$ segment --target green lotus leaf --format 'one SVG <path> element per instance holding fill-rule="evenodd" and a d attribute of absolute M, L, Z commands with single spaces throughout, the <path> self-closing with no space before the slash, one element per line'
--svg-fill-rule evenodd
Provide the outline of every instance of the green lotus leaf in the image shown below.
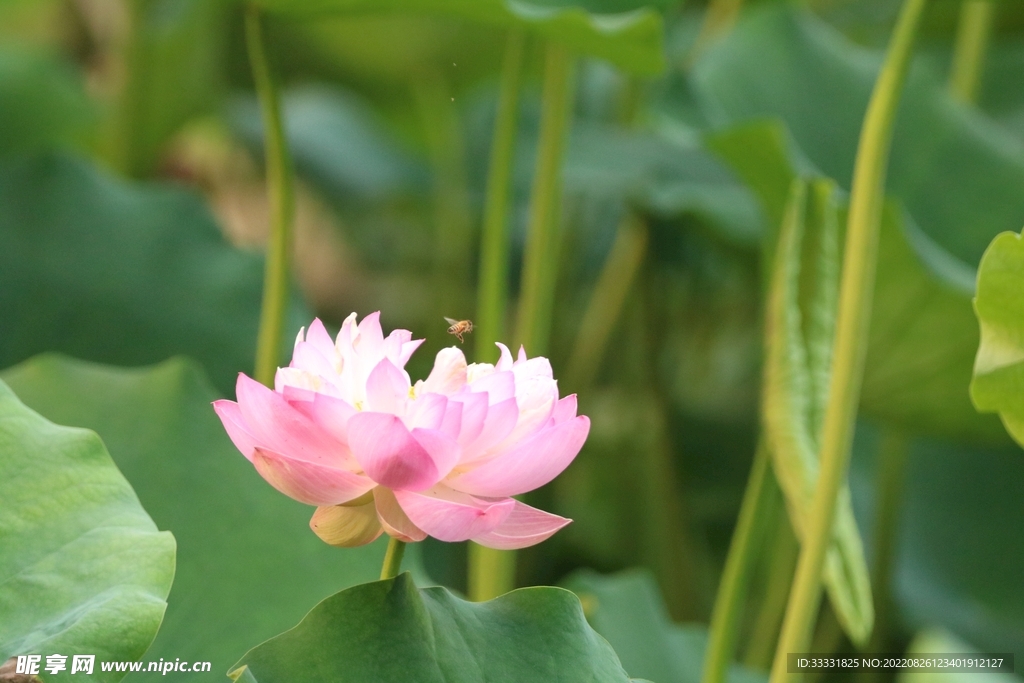
<path fill-rule="evenodd" d="M 65 671 L 53 674 L 40 671 L 47 681 L 119 681 L 124 673 L 102 671 L 101 662 L 140 659 L 159 629 L 175 569 L 175 540 L 169 532 L 160 532 L 94 432 L 56 425 L 25 406 L 4 382 L 0 384 L 0 526 L 0 664 L 16 655 L 41 655 L 43 667 L 49 654 L 66 655 Z M 71 672 L 73 655 L 95 655 L 92 675 Z"/>
<path fill-rule="evenodd" d="M 481 604 L 462 600 L 443 588 L 418 589 L 407 572 L 393 579 L 360 585 L 335 594 L 314 607 L 296 627 L 250 650 L 229 675 L 236 681 L 267 683 L 291 681 L 416 681 L 420 683 L 482 683 L 486 681 L 556 681 L 560 683 L 625 683 L 629 680 L 610 645 L 588 625 L 576 596 L 561 588 L 541 587 L 520 589 Z"/>
<path fill-rule="evenodd" d="M 1006 429 L 1018 443 L 1024 444 L 1024 299 L 1021 294 L 1024 283 L 1024 242 L 1018 233 L 1005 233 L 997 236 L 983 256 L 978 272 L 977 293 L 974 303 L 980 327 L 981 338 L 974 366 L 974 375 L 971 385 L 971 397 L 979 410 L 998 413 Z"/>

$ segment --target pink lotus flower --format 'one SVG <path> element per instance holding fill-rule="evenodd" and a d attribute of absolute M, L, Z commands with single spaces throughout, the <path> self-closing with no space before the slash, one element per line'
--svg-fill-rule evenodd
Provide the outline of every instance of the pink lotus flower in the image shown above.
<path fill-rule="evenodd" d="M 298 335 L 290 367 L 278 369 L 274 391 L 240 373 L 236 388 L 238 402 L 219 400 L 213 405 L 234 444 L 272 486 L 294 499 L 317 507 L 310 524 L 319 537 L 335 546 L 353 546 L 368 543 L 384 532 L 403 541 L 421 541 L 428 535 L 444 541 L 472 540 L 495 549 L 521 548 L 541 542 L 572 521 L 528 506 L 511 497 L 547 484 L 570 464 L 588 436 L 589 418 L 578 415 L 575 394 L 560 399 L 548 360 L 542 357 L 528 359 L 522 348 L 516 361 L 503 344 L 498 364 L 467 364 L 462 351 L 453 347 L 439 351 L 429 377 L 413 384 L 403 367 L 422 340 L 412 340 L 410 331 L 396 330 L 384 339 L 377 312 L 357 324 L 354 312 L 344 323 L 335 342 L 318 319 Z"/>

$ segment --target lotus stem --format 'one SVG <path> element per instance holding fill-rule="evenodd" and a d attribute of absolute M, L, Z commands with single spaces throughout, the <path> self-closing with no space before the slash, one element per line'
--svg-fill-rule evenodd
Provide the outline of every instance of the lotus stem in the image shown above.
<path fill-rule="evenodd" d="M 407 544 L 391 536 L 385 555 L 380 576 L 380 580 L 384 580 L 393 578 L 397 576 L 400 570 L 405 548 Z"/>
<path fill-rule="evenodd" d="M 262 304 L 256 352 L 254 379 L 272 388 L 280 356 L 287 309 L 294 206 L 292 166 L 284 130 L 279 93 L 269 66 L 264 40 L 260 10 L 252 4 L 246 11 L 245 30 L 249 59 L 262 114 L 268 199 L 270 214 L 270 234 L 267 247 Z"/>

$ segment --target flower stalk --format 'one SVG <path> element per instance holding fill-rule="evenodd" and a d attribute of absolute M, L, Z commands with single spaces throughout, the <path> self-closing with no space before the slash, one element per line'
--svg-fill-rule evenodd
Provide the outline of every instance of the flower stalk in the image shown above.
<path fill-rule="evenodd" d="M 391 536 L 385 555 L 380 576 L 380 580 L 390 579 L 396 577 L 400 571 L 401 564 L 407 543 Z"/>
<path fill-rule="evenodd" d="M 257 345 L 254 377 L 263 385 L 272 386 L 279 361 L 287 309 L 294 206 L 292 165 L 284 129 L 279 93 L 270 68 L 264 40 L 261 14 L 258 7 L 251 5 L 246 11 L 245 30 L 248 53 L 262 115 L 270 222 L 270 234 L 267 247 L 263 295 Z"/>
<path fill-rule="evenodd" d="M 831 539 L 839 490 L 846 479 L 865 360 L 886 176 L 893 129 L 899 101 L 910 64 L 914 41 L 927 0 L 905 0 L 887 54 L 867 109 L 855 161 L 840 289 L 833 361 L 821 446 L 821 468 L 811 505 L 809 520 L 770 677 L 771 683 L 780 683 L 787 679 L 787 653 L 806 651 L 813 623 L 821 598 L 823 561 Z"/>

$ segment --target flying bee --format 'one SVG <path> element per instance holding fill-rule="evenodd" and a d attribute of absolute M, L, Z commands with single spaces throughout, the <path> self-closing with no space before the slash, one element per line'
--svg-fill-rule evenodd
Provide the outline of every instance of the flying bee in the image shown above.
<path fill-rule="evenodd" d="M 463 320 L 459 321 L 451 318 L 445 317 L 446 322 L 448 322 L 450 326 L 447 331 L 448 333 L 456 336 L 461 343 L 464 343 L 464 339 L 463 335 L 473 331 L 473 322 L 470 320 Z"/>

